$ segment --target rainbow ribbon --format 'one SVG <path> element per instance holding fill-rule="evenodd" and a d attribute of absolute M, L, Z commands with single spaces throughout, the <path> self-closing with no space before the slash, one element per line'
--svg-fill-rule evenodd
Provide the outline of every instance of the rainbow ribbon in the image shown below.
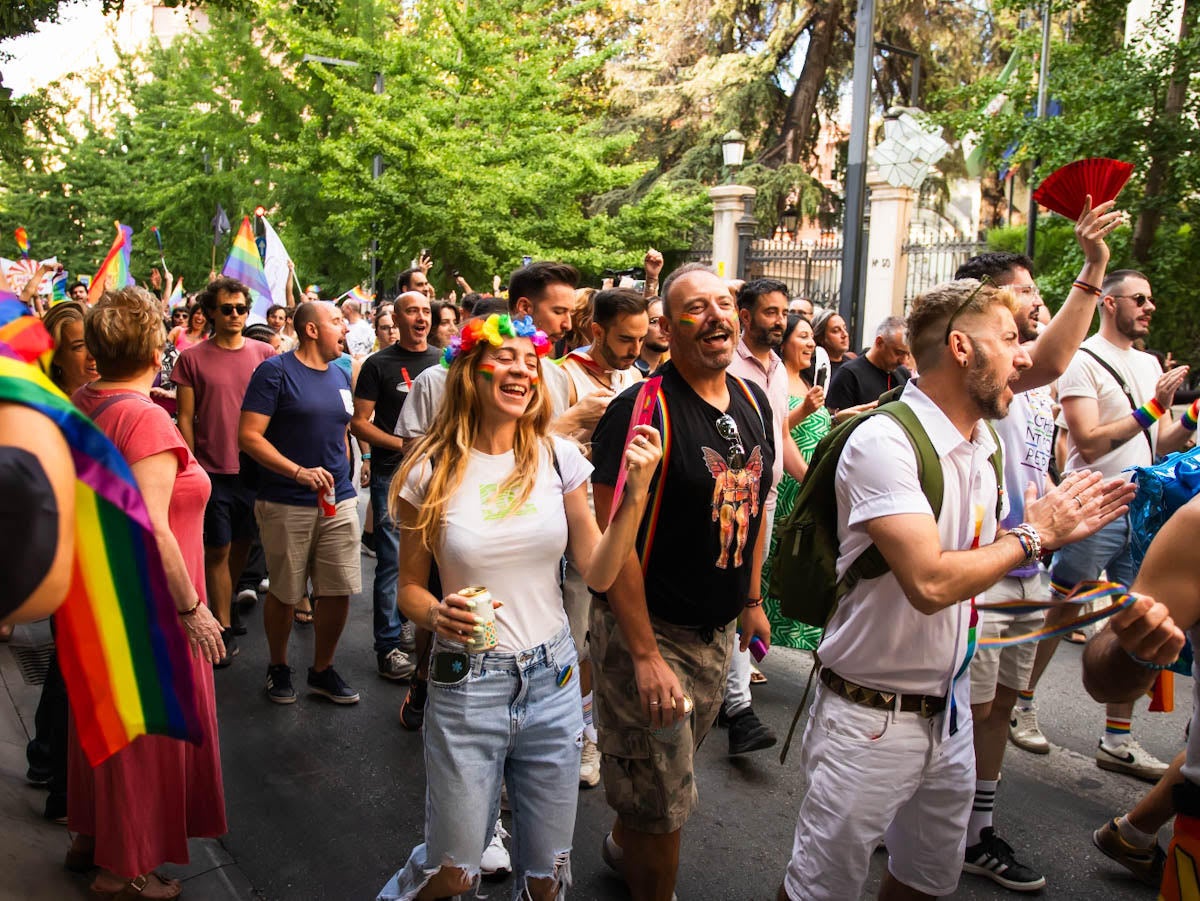
<path fill-rule="evenodd" d="M 1079 606 L 1106 599 L 1113 599 L 1110 605 L 1082 615 L 1064 624 L 1053 628 L 1044 626 L 1024 635 L 1008 637 L 985 637 L 978 640 L 978 647 L 998 648 L 1018 645 L 1057 637 L 1103 620 L 1130 606 L 1138 598 L 1124 586 L 1110 581 L 1094 580 L 1079 583 L 1071 594 L 1061 601 L 1038 602 L 1025 599 L 976 604 L 976 609 L 993 611 L 1011 616 L 1018 616 L 1059 607 L 1064 604 Z"/>

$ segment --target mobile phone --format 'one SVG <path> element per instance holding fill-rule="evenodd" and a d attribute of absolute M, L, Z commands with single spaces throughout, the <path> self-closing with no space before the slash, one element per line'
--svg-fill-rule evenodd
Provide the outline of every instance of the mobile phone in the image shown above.
<path fill-rule="evenodd" d="M 819 346 L 815 348 L 813 357 L 814 365 L 814 387 L 820 387 L 827 390 L 831 372 L 831 363 L 827 352 L 823 347 Z"/>

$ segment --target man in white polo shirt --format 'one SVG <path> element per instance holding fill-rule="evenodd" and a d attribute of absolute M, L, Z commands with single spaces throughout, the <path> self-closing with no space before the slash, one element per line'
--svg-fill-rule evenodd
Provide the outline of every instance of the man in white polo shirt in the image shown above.
<path fill-rule="evenodd" d="M 970 602 L 1020 563 L 1036 559 L 1041 550 L 1088 534 L 1122 513 L 1129 487 L 1085 472 L 1074 473 L 1039 499 L 1026 495 L 1025 522 L 998 534 L 997 501 L 1000 489 L 991 458 L 998 446 L 984 419 L 1004 418 L 1015 393 L 1040 384 L 1028 352 L 1020 345 L 1013 293 L 965 279 L 938 286 L 915 299 L 906 327 L 920 378 L 907 384 L 901 399 L 911 408 L 941 463 L 944 486 L 940 514 L 935 518 L 918 476 L 916 454 L 905 431 L 889 416 L 877 415 L 859 425 L 842 450 L 834 481 L 838 508 L 839 576 L 873 543 L 891 569 L 881 577 L 861 581 L 839 602 L 818 651 L 823 668 L 804 736 L 804 768 L 809 787 L 800 808 L 792 855 L 778 899 L 858 899 L 874 849 L 883 838 L 891 855 L 880 898 L 937 897 L 954 893 L 961 870 L 975 777 L 968 666 L 974 647 L 976 614 Z"/>

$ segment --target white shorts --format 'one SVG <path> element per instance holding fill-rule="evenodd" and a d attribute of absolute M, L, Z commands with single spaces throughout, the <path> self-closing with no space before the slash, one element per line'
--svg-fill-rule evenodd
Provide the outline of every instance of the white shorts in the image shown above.
<path fill-rule="evenodd" d="M 975 767 L 972 726 L 969 715 L 956 734 L 942 742 L 942 715 L 927 719 L 917 714 L 873 709 L 847 701 L 820 683 L 803 738 L 802 768 L 809 784 L 799 812 L 792 854 L 783 883 L 790 899 L 797 901 L 856 901 L 860 898 L 872 854 L 886 835 L 890 873 L 904 885 L 933 896 L 951 895 L 957 887 L 965 850 L 966 830 L 975 790 Z"/>
<path fill-rule="evenodd" d="M 1016 691 L 1026 690 L 1030 683 L 1038 642 L 1029 643 L 1002 648 L 977 648 L 970 667 L 972 705 L 989 703 L 995 699 L 997 684 Z M 1046 601 L 1050 599 L 1049 576 L 1040 571 L 1037 575 L 1021 578 L 1005 577 L 978 599 L 982 602 L 1021 599 Z M 979 637 L 1007 637 L 1027 634 L 1041 627 L 1045 620 L 1045 613 L 1041 612 L 1019 617 L 1006 616 L 984 610 L 980 612 Z"/>

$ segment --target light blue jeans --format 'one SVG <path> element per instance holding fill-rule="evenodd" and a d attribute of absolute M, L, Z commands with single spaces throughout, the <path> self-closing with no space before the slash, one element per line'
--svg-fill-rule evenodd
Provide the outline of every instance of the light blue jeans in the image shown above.
<path fill-rule="evenodd" d="M 424 726 L 424 743 L 427 785 L 425 839 L 378 895 L 378 901 L 413 898 L 442 866 L 458 867 L 477 880 L 482 855 L 498 817 L 501 780 L 505 780 L 513 819 L 511 855 L 514 875 L 512 898 L 519 899 L 528 878 L 558 878 L 560 899 L 570 883 L 569 859 L 575 822 L 583 722 L 579 699 L 577 652 L 567 627 L 543 644 L 517 653 L 489 652 L 470 656 L 464 677 L 456 683 L 437 682 L 431 670 Z M 462 647 L 438 638 L 433 651 L 459 651 Z M 560 678 L 570 668 L 569 678 Z"/>
<path fill-rule="evenodd" d="M 1102 571 L 1111 580 L 1131 587 L 1137 575 L 1131 552 L 1129 519 L 1126 515 L 1105 526 L 1094 534 L 1078 542 L 1067 545 L 1055 552 L 1050 569 L 1052 590 L 1061 597 L 1067 597 L 1080 582 L 1100 578 Z"/>

